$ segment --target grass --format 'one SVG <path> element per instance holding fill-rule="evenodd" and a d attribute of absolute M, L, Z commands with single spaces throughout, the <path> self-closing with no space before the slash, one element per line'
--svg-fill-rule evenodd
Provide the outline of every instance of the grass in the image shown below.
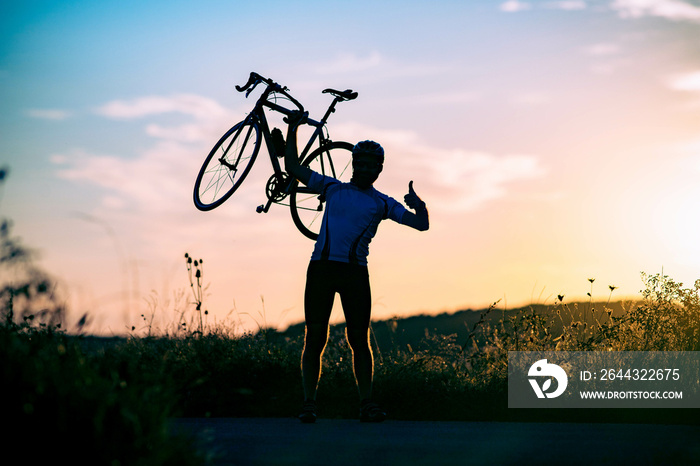
<path fill-rule="evenodd" d="M 205 460 L 194 453 L 186 439 L 176 439 L 168 431 L 168 420 L 178 416 L 211 417 L 264 416 L 289 417 L 296 415 L 301 399 L 300 357 L 304 334 L 263 328 L 239 336 L 224 326 L 208 326 L 202 291 L 202 262 L 185 256 L 195 302 L 169 331 L 159 332 L 151 326 L 152 316 L 144 317 L 148 334 L 104 341 L 86 336 L 68 336 L 53 319 L 36 320 L 23 313 L 23 321 L 17 324 L 16 301 L 5 301 L 0 336 L 4 397 L 10 409 L 5 419 L 13 428 L 7 443 L 23 450 L 28 460 L 44 454 L 53 459 L 70 444 L 76 454 L 92 458 L 91 464 L 197 464 Z M 514 350 L 609 351 L 697 351 L 700 347 L 700 279 L 690 289 L 664 275 L 643 275 L 642 300 L 616 309 L 610 298 L 604 303 L 565 303 L 563 295 L 551 306 L 533 306 L 501 312 L 493 305 L 472 321 L 464 322 L 466 334 L 426 332 L 418 341 L 398 344 L 402 321 L 374 322 L 375 396 L 394 419 L 428 420 L 630 422 L 699 423 L 691 410 L 508 410 L 507 406 L 507 352 Z M 320 417 L 356 418 L 357 396 L 351 365 L 352 356 L 344 336 L 342 324 L 331 328 L 319 391 Z M 46 448 L 38 449 L 28 446 L 39 437 Z"/>
<path fill-rule="evenodd" d="M 178 398 L 166 372 L 144 372 L 142 363 L 131 354 L 115 351 L 88 354 L 82 349 L 79 341 L 51 328 L 37 328 L 5 322 L 0 328 L 0 356 L 2 360 L 2 399 L 6 401 L 4 418 L 9 428 L 3 436 L 6 458 L 12 452 L 31 464 L 51 463 L 59 459 L 69 460 L 73 464 L 118 465 L 122 464 L 149 465 L 183 465 L 200 463 L 200 459 L 185 439 L 172 436 L 167 432 L 167 420 L 177 413 L 174 402 Z"/>

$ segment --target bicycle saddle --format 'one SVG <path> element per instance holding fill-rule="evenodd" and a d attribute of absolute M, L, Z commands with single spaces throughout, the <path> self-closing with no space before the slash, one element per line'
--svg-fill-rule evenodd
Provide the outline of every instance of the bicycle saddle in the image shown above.
<path fill-rule="evenodd" d="M 344 91 L 340 91 L 333 89 L 326 89 L 321 92 L 324 93 L 329 93 L 337 98 L 342 101 L 347 100 L 352 100 L 358 97 L 358 93 L 348 89 Z"/>

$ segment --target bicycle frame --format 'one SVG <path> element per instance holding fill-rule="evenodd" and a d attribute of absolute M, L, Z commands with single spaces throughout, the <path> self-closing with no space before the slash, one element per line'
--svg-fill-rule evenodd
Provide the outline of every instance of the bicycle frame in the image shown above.
<path fill-rule="evenodd" d="M 286 173 L 283 169 L 279 160 L 285 154 L 276 154 L 274 145 L 271 139 L 271 132 L 264 109 L 268 108 L 287 116 L 291 115 L 293 111 L 269 100 L 270 96 L 274 93 L 280 93 L 287 97 L 297 106 L 299 111 L 303 111 L 303 106 L 276 83 L 266 81 L 268 86 L 258 99 L 254 108 L 247 118 L 255 121 L 260 127 L 275 175 L 282 176 Z M 318 121 L 308 118 L 305 124 L 315 128 L 304 148 L 299 154 L 300 161 L 304 160 L 314 144 L 318 139 L 320 147 L 331 141 L 324 133 L 327 121 L 331 114 L 335 112 L 335 107 L 343 98 L 336 96 L 331 103 L 322 118 Z M 267 203 L 257 207 L 257 213 L 267 213 L 274 200 L 269 198 Z M 289 194 L 293 183 L 289 182 L 284 188 L 284 193 Z M 251 92 L 252 88 L 248 90 L 247 95 Z M 241 89 L 237 87 L 241 91 L 247 87 Z"/>
<path fill-rule="evenodd" d="M 323 210 L 324 199 L 308 188 L 299 185 L 297 180 L 290 176 L 280 160 L 285 154 L 279 152 L 284 150 L 277 137 L 276 129 L 272 129 L 266 111 L 272 111 L 289 118 L 295 111 L 304 112 L 303 106 L 289 94 L 288 89 L 256 73 L 251 73 L 245 86 L 234 86 L 247 97 L 259 84 L 264 83 L 265 88 L 248 115 L 223 135 L 208 154 L 196 178 L 194 189 L 194 203 L 199 210 L 208 211 L 218 207 L 232 195 L 245 179 L 264 144 L 274 172 L 265 185 L 267 203 L 256 207 L 259 213 L 266 213 L 273 203 L 289 206 L 294 223 L 303 234 L 313 240 L 319 235 L 310 228 Z M 351 90 L 324 89 L 321 93 L 329 93 L 334 97 L 320 120 L 307 118 L 305 122 L 312 130 L 309 139 L 298 154 L 300 164 L 308 166 L 319 173 L 345 180 L 350 166 L 352 144 L 342 141 L 331 141 L 326 127 L 330 115 L 335 112 L 338 102 L 353 100 L 359 95 Z M 318 207 L 308 207 L 315 196 L 318 200 Z M 290 101 L 291 105 L 278 101 L 276 97 Z M 289 197 L 289 204 L 282 203 Z M 339 172 L 335 166 L 342 167 Z"/>

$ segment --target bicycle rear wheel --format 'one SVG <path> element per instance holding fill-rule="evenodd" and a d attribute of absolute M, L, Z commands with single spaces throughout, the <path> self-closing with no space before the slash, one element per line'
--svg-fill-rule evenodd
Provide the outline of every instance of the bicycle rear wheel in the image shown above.
<path fill-rule="evenodd" d="M 343 182 L 349 182 L 352 176 L 352 151 L 353 145 L 347 142 L 331 142 L 313 151 L 301 164 L 318 173 L 335 178 Z M 293 221 L 301 233 L 313 240 L 317 239 L 323 216 L 324 204 L 317 193 L 313 193 L 305 186 L 301 185 L 295 180 L 296 188 L 292 190 L 290 198 L 290 208 Z"/>
<path fill-rule="evenodd" d="M 219 206 L 233 194 L 248 174 L 257 156 L 261 145 L 258 125 L 255 121 L 246 120 L 237 124 L 224 134 L 212 149 L 205 160 L 196 179 L 194 187 L 194 204 L 199 210 L 206 211 L 211 210 Z"/>

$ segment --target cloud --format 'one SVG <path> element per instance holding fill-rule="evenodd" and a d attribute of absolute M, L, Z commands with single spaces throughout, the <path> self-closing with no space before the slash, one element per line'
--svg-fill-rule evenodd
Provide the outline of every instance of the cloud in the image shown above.
<path fill-rule="evenodd" d="M 508 185 L 518 181 L 538 178 L 544 175 L 545 171 L 536 156 L 521 154 L 512 154 L 501 156 L 479 152 L 474 152 L 458 149 L 437 154 L 432 161 L 429 168 L 433 175 L 433 180 L 451 188 L 451 192 L 445 191 L 452 197 L 441 201 L 455 210 L 472 210 L 483 207 L 490 201 L 516 194 Z"/>
<path fill-rule="evenodd" d="M 165 250 L 175 241 L 200 236 L 191 230 L 203 231 L 216 230 L 216 221 L 239 219 L 255 211 L 255 207 L 265 200 L 264 186 L 272 171 L 265 160 L 258 160 L 243 186 L 236 193 L 237 202 L 230 202 L 214 215 L 204 215 L 195 209 L 192 197 L 195 179 L 206 156 L 214 144 L 232 123 L 240 119 L 242 114 L 234 114 L 213 100 L 194 95 L 148 96 L 126 101 L 112 101 L 100 107 L 99 113 L 106 117 L 118 119 L 145 119 L 144 132 L 153 138 L 152 144 L 142 149 L 134 156 L 115 153 L 98 153 L 79 149 L 52 154 L 49 159 L 56 168 L 55 174 L 58 178 L 87 187 L 97 188 L 97 193 L 92 201 L 98 205 L 96 213 L 121 219 L 126 224 L 139 226 L 135 234 L 154 248 Z M 160 115 L 174 112 L 184 114 L 190 117 L 185 123 L 172 125 L 156 124 L 152 120 Z M 166 245 L 161 231 L 166 231 L 170 241 Z M 198 223 L 188 226 L 194 217 Z M 271 216 L 266 216 L 268 224 L 273 220 Z M 264 158 L 262 149 L 258 159 Z"/>
<path fill-rule="evenodd" d="M 633 61 L 626 52 L 625 47 L 613 42 L 599 42 L 584 46 L 579 49 L 582 54 L 590 59 L 590 63 L 589 68 L 592 73 L 598 75 L 610 75 L 621 69 L 629 66 Z"/>
<path fill-rule="evenodd" d="M 696 71 L 674 76 L 668 79 L 667 85 L 672 90 L 690 93 L 690 100 L 681 107 L 684 109 L 695 112 L 700 108 L 700 99 L 697 98 L 700 96 L 700 71 Z"/>
<path fill-rule="evenodd" d="M 587 8 L 586 2 L 581 0 L 569 0 L 567 1 L 557 1 L 549 2 L 545 4 L 545 8 L 566 10 L 569 11 L 582 10 Z"/>
<path fill-rule="evenodd" d="M 144 238 L 151 238 L 151 232 L 161 229 L 167 230 L 172 237 L 183 238 L 192 232 L 182 230 L 191 216 L 197 214 L 192 201 L 192 191 L 195 177 L 207 153 L 220 134 L 204 137 L 212 132 L 203 108 L 223 109 L 204 99 L 157 98 L 152 96 L 129 101 L 113 102 L 102 107 L 104 113 L 117 118 L 142 118 L 175 111 L 192 115 L 192 120 L 183 125 L 170 127 L 147 122 L 146 132 L 155 138 L 153 144 L 133 157 L 77 150 L 53 155 L 50 159 L 59 178 L 99 188 L 97 200 L 101 214 L 117 215 L 142 229 Z M 350 141 L 373 139 L 381 141 L 388 153 L 398 155 L 389 161 L 381 184 L 389 194 L 401 196 L 405 191 L 407 182 L 415 177 L 416 183 L 438 208 L 454 213 L 478 209 L 497 199 L 510 198 L 518 193 L 517 183 L 539 178 L 547 172 L 537 156 L 525 154 L 492 154 L 460 148 L 443 148 L 424 142 L 413 131 L 373 128 L 357 123 L 346 123 L 333 126 L 333 139 Z M 215 220 L 248 218 L 254 207 L 264 201 L 263 187 L 271 172 L 269 165 L 259 160 L 243 186 L 236 193 L 236 201 L 217 211 Z M 197 228 L 213 228 L 214 216 L 198 216 Z M 265 217 L 265 221 L 287 222 L 287 215 Z M 258 228 L 269 227 L 269 223 L 257 222 Z"/>
<path fill-rule="evenodd" d="M 317 65 L 312 69 L 319 74 L 342 74 L 365 71 L 373 68 L 377 68 L 385 62 L 382 56 L 379 52 L 375 51 L 366 56 L 362 57 L 352 54 L 342 54 L 338 56 L 332 61 Z"/>
<path fill-rule="evenodd" d="M 538 6 L 538 8 L 553 9 L 572 11 L 587 9 L 587 3 L 582 0 L 564 0 L 562 1 L 550 1 Z M 499 5 L 500 10 L 507 13 L 512 13 L 530 10 L 534 8 L 532 3 L 515 0 L 509 0 Z"/>
<path fill-rule="evenodd" d="M 27 115 L 33 118 L 44 119 L 48 120 L 61 121 L 70 118 L 72 115 L 72 113 L 68 111 L 57 109 L 30 109 L 26 111 Z"/>
<path fill-rule="evenodd" d="M 98 108 L 97 113 L 110 119 L 147 119 L 143 132 L 156 139 L 155 143 L 135 157 L 125 157 L 119 154 L 100 154 L 77 150 L 69 153 L 55 154 L 50 159 L 57 167 L 57 177 L 72 181 L 80 181 L 103 189 L 105 194 L 101 203 L 107 208 L 116 208 L 142 212 L 163 211 L 177 212 L 183 204 L 190 207 L 192 186 L 199 167 L 212 145 L 222 134 L 222 128 L 234 121 L 231 112 L 212 99 L 192 94 L 181 94 L 170 96 L 146 96 L 129 100 L 113 100 Z M 151 122 L 151 118 L 168 113 L 179 113 L 190 117 L 188 122 L 168 126 Z"/>
<path fill-rule="evenodd" d="M 96 154 L 78 150 L 65 154 L 57 154 L 51 157 L 51 161 L 58 166 L 57 174 L 59 178 L 75 182 L 83 182 L 103 188 L 105 194 L 102 200 L 104 204 L 111 206 L 128 206 L 134 210 L 149 212 L 163 212 L 177 210 L 177 205 L 190 201 L 186 194 L 194 180 L 198 162 L 195 163 L 192 150 L 172 142 L 160 142 L 134 159 L 108 154 Z"/>
<path fill-rule="evenodd" d="M 193 121 L 184 124 L 167 126 L 154 123 L 148 123 L 144 130 L 146 134 L 152 137 L 169 141 L 190 142 L 209 142 L 215 137 L 220 136 L 211 131 L 215 128 L 219 132 L 223 124 L 234 122 L 241 115 L 235 115 L 215 101 L 202 96 L 189 94 L 181 94 L 170 96 L 146 96 L 130 100 L 113 100 L 96 109 L 96 113 L 107 118 L 121 120 L 128 120 L 143 119 L 171 113 L 177 113 L 191 117 Z"/>
<path fill-rule="evenodd" d="M 327 85 L 328 75 L 339 75 L 345 80 L 349 80 L 351 75 L 356 83 L 370 81 L 384 81 L 398 79 L 404 80 L 408 77 L 430 76 L 447 73 L 451 68 L 450 64 L 413 63 L 402 62 L 385 56 L 375 51 L 367 55 L 347 54 L 341 54 L 332 59 L 319 62 L 312 62 L 303 65 L 306 77 L 303 82 L 295 84 L 294 89 L 309 89 L 315 92 Z M 308 75 L 316 75 L 309 80 Z"/>
<path fill-rule="evenodd" d="M 517 0 L 510 0 L 500 4 L 499 9 L 504 12 L 511 13 L 523 11 L 528 10 L 532 8 L 531 4 L 526 2 L 521 2 Z"/>
<path fill-rule="evenodd" d="M 525 154 L 513 154 L 499 155 L 459 148 L 446 149 L 430 145 L 422 141 L 414 132 L 403 130 L 389 130 L 370 127 L 358 124 L 344 124 L 334 126 L 334 136 L 350 141 L 370 138 L 380 142 L 386 150 L 387 159 L 381 181 L 381 189 L 386 189 L 388 194 L 405 192 L 407 181 L 414 179 L 417 191 L 419 187 L 437 208 L 455 213 L 475 210 L 485 207 L 490 201 L 519 195 L 513 185 L 518 182 L 537 179 L 545 175 L 547 171 L 537 156 Z"/>
<path fill-rule="evenodd" d="M 696 71 L 676 76 L 670 79 L 668 84 L 671 89 L 681 91 L 687 91 L 696 92 L 700 91 L 700 71 Z"/>
<path fill-rule="evenodd" d="M 411 91 L 414 98 L 423 103 L 438 104 L 473 101 L 475 96 L 457 91 L 451 98 L 444 95 L 446 90 L 434 85 L 435 79 L 442 79 L 458 71 L 457 64 L 449 62 L 415 61 L 406 61 L 383 55 L 377 52 L 366 54 L 344 54 L 329 58 L 323 58 L 298 63 L 299 74 L 303 79 L 284 83 L 292 89 L 292 95 L 301 99 L 307 110 L 316 105 L 329 105 L 329 95 L 322 95 L 319 91 L 328 87 L 343 89 L 350 87 L 360 93 L 360 98 L 364 101 L 367 97 L 363 89 L 371 88 L 380 89 L 384 86 L 389 86 L 397 92 L 385 91 L 374 95 L 374 102 L 392 106 L 397 102 L 407 102 L 406 97 L 401 95 L 401 91 L 397 90 L 397 82 L 405 83 L 411 81 L 430 80 L 431 84 L 424 88 L 418 86 Z"/>
<path fill-rule="evenodd" d="M 598 75 L 609 75 L 615 72 L 620 67 L 624 65 L 629 61 L 622 57 L 622 48 L 618 45 L 614 43 L 601 42 L 582 47 L 581 52 L 585 55 L 592 58 L 594 61 L 590 68 L 591 72 Z"/>
<path fill-rule="evenodd" d="M 258 160 L 246 181 L 227 203 L 211 212 L 198 212 L 192 202 L 193 183 L 205 155 L 215 140 L 194 144 L 160 137 L 134 157 L 125 157 L 115 153 L 99 153 L 77 150 L 55 154 L 50 158 L 58 177 L 80 187 L 97 187 L 95 199 L 88 199 L 81 205 L 88 215 L 108 220 L 123 237 L 126 254 L 139 264 L 139 275 L 150 282 L 161 264 L 171 264 L 172 256 L 187 251 L 206 258 L 213 257 L 211 270 L 212 298 L 209 305 L 225 311 L 234 292 L 238 307 L 245 310 L 249 294 L 265 293 L 265 285 L 257 278 L 270 275 L 268 269 L 262 272 L 256 269 L 271 261 L 308 260 L 308 241 L 296 232 L 286 207 L 276 206 L 266 215 L 255 214 L 255 206 L 265 201 L 264 185 L 272 170 L 266 160 Z M 412 131 L 375 128 L 359 124 L 338 124 L 332 128 L 333 139 L 351 141 L 372 138 L 382 142 L 389 156 L 379 189 L 401 201 L 409 180 L 415 179 L 414 189 L 429 203 L 430 210 L 448 216 L 457 216 L 485 207 L 497 200 L 522 199 L 525 183 L 542 177 L 546 171 L 537 156 L 518 154 L 497 155 L 457 148 L 442 148 L 420 138 Z M 239 281 L 251 290 L 238 290 L 232 285 Z M 281 237 L 270 242 L 270 231 Z"/>
<path fill-rule="evenodd" d="M 167 113 L 179 113 L 191 116 L 198 120 L 204 120 L 218 118 L 227 115 L 228 111 L 215 101 L 205 97 L 189 94 L 181 94 L 170 96 L 148 96 L 130 100 L 114 100 L 100 107 L 96 111 L 99 115 L 116 119 L 135 119 Z"/>
<path fill-rule="evenodd" d="M 659 17 L 675 21 L 683 21 L 700 22 L 700 7 L 680 0 L 616 0 L 611 3 L 611 8 L 617 11 L 620 17 L 624 18 Z"/>
<path fill-rule="evenodd" d="M 518 105 L 539 105 L 547 103 L 551 101 L 551 96 L 549 93 L 540 91 L 535 91 L 531 92 L 525 92 L 514 95 L 511 99 L 511 103 Z"/>
<path fill-rule="evenodd" d="M 442 91 L 442 92 L 418 94 L 415 95 L 412 100 L 414 103 L 429 104 L 433 104 L 437 105 L 442 104 L 458 104 L 471 103 L 481 99 L 481 94 L 475 91 L 456 91 L 452 92 Z"/>
<path fill-rule="evenodd" d="M 183 142 L 211 141 L 213 134 L 207 127 L 200 124 L 186 124 L 168 127 L 156 124 L 150 124 L 146 126 L 146 134 L 155 138 Z"/>
<path fill-rule="evenodd" d="M 676 21 L 683 21 L 700 22 L 700 6 L 681 0 L 613 0 L 610 5 L 610 9 L 617 12 L 621 18 L 659 17 Z M 530 10 L 534 8 L 556 9 L 568 11 L 580 11 L 588 8 L 587 2 L 583 0 L 566 0 L 546 2 L 536 6 L 529 2 L 524 2 L 517 0 L 509 0 L 498 5 L 500 10 L 507 13 L 512 13 Z"/>
<path fill-rule="evenodd" d="M 583 48 L 584 54 L 596 57 L 605 57 L 618 54 L 620 53 L 620 48 L 618 45 L 611 43 L 598 43 Z"/>

